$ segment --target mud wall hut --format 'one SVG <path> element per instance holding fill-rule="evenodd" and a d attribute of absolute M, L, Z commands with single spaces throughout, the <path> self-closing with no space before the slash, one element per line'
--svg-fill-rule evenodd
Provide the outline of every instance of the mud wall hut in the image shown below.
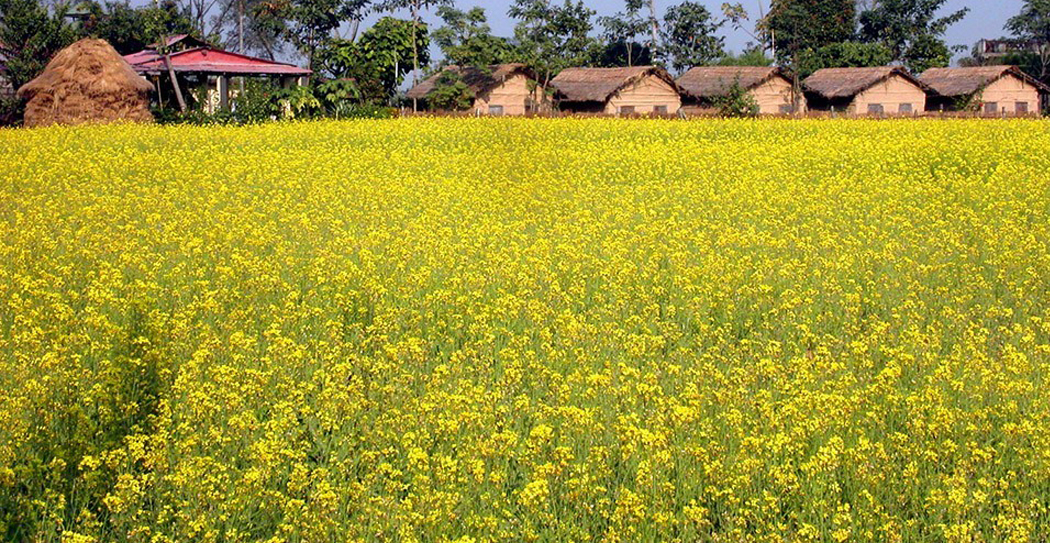
<path fill-rule="evenodd" d="M 57 53 L 40 75 L 20 88 L 17 93 L 27 101 L 24 120 L 27 127 L 61 124 L 104 123 L 118 121 L 148 122 L 153 120 L 149 108 L 148 96 L 153 86 L 136 73 L 108 42 L 98 39 L 82 39 Z"/>
<path fill-rule="evenodd" d="M 801 96 L 796 98 L 792 78 L 778 67 L 728 67 L 714 66 L 712 67 L 694 67 L 678 78 L 677 83 L 682 92 L 683 110 L 690 113 L 701 113 L 717 109 L 718 100 L 727 96 L 733 85 L 737 84 L 753 98 L 759 107 L 759 114 L 767 115 L 776 114 L 789 114 L 805 110 L 805 102 Z"/>
<path fill-rule="evenodd" d="M 916 115 L 925 111 L 928 88 L 902 67 L 888 66 L 867 68 L 833 68 L 819 70 L 803 81 L 803 88 L 809 111 L 833 111 L 856 115 Z"/>
<path fill-rule="evenodd" d="M 434 109 L 428 102 L 428 96 L 438 88 L 440 78 L 448 72 L 453 72 L 463 81 L 475 96 L 471 109 L 482 115 L 497 115 L 520 116 L 541 110 L 546 103 L 546 97 L 543 87 L 536 81 L 536 77 L 524 64 L 512 63 L 483 67 L 461 66 L 450 66 L 419 83 L 407 93 L 407 98 L 419 101 L 426 109 Z"/>
<path fill-rule="evenodd" d="M 653 66 L 623 68 L 571 68 L 564 70 L 550 81 L 562 111 L 577 113 L 598 113 L 615 115 L 656 114 L 660 115 L 675 114 L 682 106 L 678 85 L 666 70 Z"/>
<path fill-rule="evenodd" d="M 946 68 L 929 69 L 920 76 L 920 80 L 934 91 L 927 103 L 927 111 L 956 111 L 973 108 L 982 113 L 992 115 L 1018 115 L 1037 114 L 1041 111 L 1042 99 L 1050 90 L 1046 85 L 1028 75 L 1015 66 L 986 66 L 982 67 Z"/>

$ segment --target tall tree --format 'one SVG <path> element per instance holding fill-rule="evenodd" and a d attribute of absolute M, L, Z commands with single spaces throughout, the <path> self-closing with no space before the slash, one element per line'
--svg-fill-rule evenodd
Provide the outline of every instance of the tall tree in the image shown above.
<path fill-rule="evenodd" d="M 356 41 L 333 39 L 318 53 L 318 66 L 321 74 L 336 79 L 351 81 L 356 85 L 361 100 L 374 103 L 385 103 L 403 82 L 412 65 L 412 42 L 415 38 L 419 43 L 420 60 L 425 63 L 429 61 L 429 40 L 425 26 L 420 31 L 412 21 L 384 17 L 360 36 Z"/>
<path fill-rule="evenodd" d="M 484 9 L 479 7 L 475 7 L 465 12 L 450 6 L 440 6 L 436 12 L 445 24 L 432 33 L 433 40 L 441 50 L 445 58 L 444 64 L 481 66 L 506 62 L 512 58 L 512 47 L 507 39 L 492 35 Z"/>
<path fill-rule="evenodd" d="M 90 2 L 85 5 L 88 13 L 79 30 L 83 35 L 105 39 L 122 55 L 140 51 L 150 45 L 156 43 L 164 36 L 183 33 L 193 33 L 194 25 L 187 12 L 172 0 L 168 0 L 162 3 L 133 8 L 127 0 L 118 0 L 104 3 Z"/>
<path fill-rule="evenodd" d="M 518 21 L 515 27 L 515 38 L 519 57 L 536 70 L 545 86 L 551 78 L 564 68 L 587 64 L 592 57 L 598 44 L 596 40 L 589 35 L 593 27 L 591 22 L 595 12 L 587 7 L 582 1 L 565 0 L 563 5 L 553 5 L 547 0 L 516 0 L 507 12 L 509 16 Z"/>
<path fill-rule="evenodd" d="M 914 72 L 919 73 L 931 67 L 946 67 L 951 59 L 951 52 L 943 37 L 949 27 L 963 19 L 969 10 L 964 8 L 942 16 L 938 15 L 948 0 L 877 0 L 871 3 L 871 7 L 860 14 L 860 38 L 864 42 L 884 44 L 892 53 L 891 60 L 901 62 Z"/>
<path fill-rule="evenodd" d="M 75 29 L 64 22 L 64 12 L 60 9 L 53 12 L 36 0 L 0 0 L 0 56 L 6 57 L 7 75 L 13 87 L 17 89 L 38 75 L 50 60 L 54 54 L 74 41 L 78 37 Z"/>
<path fill-rule="evenodd" d="M 769 13 L 760 23 L 761 30 L 771 36 L 775 36 L 778 60 L 786 64 L 792 64 L 800 52 L 809 49 L 816 50 L 827 45 L 851 40 L 855 36 L 856 20 L 855 0 L 773 0 Z"/>
<path fill-rule="evenodd" d="M 1046 82 L 1050 76 L 1050 0 L 1025 0 L 1020 13 L 1007 21 L 1006 28 L 1013 36 L 1021 40 L 1036 42 L 1035 53 L 1026 53 L 1036 58 L 1034 64 L 1038 64 L 1037 73 L 1031 74 Z"/>
<path fill-rule="evenodd" d="M 637 41 L 638 36 L 648 32 L 650 26 L 647 20 L 643 19 L 640 14 L 641 2 L 637 0 L 627 0 L 626 5 L 626 10 L 611 16 L 602 16 L 597 20 L 603 29 L 602 37 L 605 42 L 603 57 L 599 63 L 605 66 L 617 66 L 621 65 L 632 66 L 638 63 L 639 56 L 645 56 L 644 63 L 649 61 L 651 48 L 646 48 Z"/>
<path fill-rule="evenodd" d="M 421 21 L 422 12 L 436 6 L 451 5 L 453 0 L 382 0 L 377 6 L 377 10 L 389 12 L 405 9 L 410 11 L 413 28 L 412 40 L 413 62 L 412 82 L 413 86 L 417 84 L 420 65 L 419 41 L 417 37 L 421 30 L 425 31 L 425 26 Z M 413 110 L 417 109 L 417 104 L 413 100 Z"/>
<path fill-rule="evenodd" d="M 361 18 L 366 8 L 371 4 L 371 0 L 273 0 L 258 4 L 252 15 L 257 18 L 261 29 L 284 37 L 306 58 L 311 69 L 317 69 L 317 53 L 335 38 L 332 33 L 346 22 Z"/>
<path fill-rule="evenodd" d="M 705 6 L 697 2 L 686 1 L 668 9 L 664 19 L 664 34 L 663 55 L 676 71 L 681 71 L 694 66 L 711 64 L 724 56 L 724 38 L 715 34 L 724 22 L 716 20 Z"/>

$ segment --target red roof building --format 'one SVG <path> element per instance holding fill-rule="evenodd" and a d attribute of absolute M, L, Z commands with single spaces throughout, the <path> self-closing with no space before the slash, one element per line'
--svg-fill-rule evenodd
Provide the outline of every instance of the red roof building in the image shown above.
<path fill-rule="evenodd" d="M 302 77 L 311 75 L 312 71 L 289 64 L 281 63 L 206 47 L 200 47 L 169 54 L 169 58 L 175 73 L 192 73 L 233 76 L 269 76 Z M 124 56 L 125 60 L 138 72 L 145 75 L 154 75 L 167 72 L 167 66 L 163 56 L 152 49 Z"/>
<path fill-rule="evenodd" d="M 167 59 L 156 50 L 150 49 L 123 56 L 135 71 L 154 81 L 159 93 L 161 89 L 160 80 L 169 74 L 168 62 L 177 79 L 197 88 L 197 100 L 202 102 L 205 110 L 212 111 L 217 107 L 225 109 L 229 106 L 229 78 L 234 77 L 261 77 L 279 79 L 284 86 L 303 85 L 313 71 L 292 65 L 221 50 L 207 45 L 202 45 L 167 54 Z M 198 45 L 204 42 L 184 36 L 175 36 L 168 39 L 168 45 Z"/>

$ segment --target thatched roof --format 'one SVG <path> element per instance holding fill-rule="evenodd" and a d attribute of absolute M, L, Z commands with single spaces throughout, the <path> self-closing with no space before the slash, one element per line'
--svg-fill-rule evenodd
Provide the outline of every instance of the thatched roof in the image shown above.
<path fill-rule="evenodd" d="M 896 66 L 886 66 L 882 67 L 858 68 L 832 68 L 819 70 L 803 81 L 803 88 L 808 92 L 814 93 L 826 99 L 850 98 L 894 76 L 900 76 L 924 90 L 929 90 L 926 86 L 902 67 Z"/>
<path fill-rule="evenodd" d="M 780 68 L 769 67 L 713 66 L 711 67 L 694 67 L 678 78 L 677 83 L 685 95 L 696 99 L 711 98 L 724 96 L 735 82 L 746 90 L 750 90 L 760 86 L 773 78 L 779 77 L 788 78 Z"/>
<path fill-rule="evenodd" d="M 519 73 L 534 79 L 534 75 L 524 64 L 516 63 L 489 65 L 485 68 L 470 66 L 449 66 L 421 82 L 407 92 L 407 96 L 411 99 L 423 99 L 436 88 L 439 79 L 447 71 L 452 71 L 458 74 L 467 86 L 476 94 L 481 94 L 499 86 L 508 78 Z"/>
<path fill-rule="evenodd" d="M 958 97 L 974 95 L 996 81 L 1004 77 L 1011 76 L 1019 78 L 1043 92 L 1050 92 L 1050 88 L 1024 72 L 1016 66 L 984 66 L 980 67 L 948 68 L 938 68 L 928 69 L 918 79 L 934 90 L 938 95 L 946 97 Z"/>
<path fill-rule="evenodd" d="M 551 80 L 551 86 L 555 88 L 558 98 L 567 102 L 606 102 L 617 92 L 647 76 L 654 76 L 666 82 L 673 88 L 677 90 L 678 86 L 668 72 L 662 68 L 654 66 L 641 66 L 624 68 L 569 68 L 564 70 Z"/>
<path fill-rule="evenodd" d="M 82 39 L 57 53 L 40 75 L 19 89 L 17 93 L 28 101 L 25 116 L 25 126 L 37 126 L 57 123 L 74 124 L 85 122 L 104 122 L 117 120 L 148 121 L 153 120 L 148 108 L 148 95 L 152 88 L 151 84 L 136 73 L 108 42 L 98 39 Z"/>

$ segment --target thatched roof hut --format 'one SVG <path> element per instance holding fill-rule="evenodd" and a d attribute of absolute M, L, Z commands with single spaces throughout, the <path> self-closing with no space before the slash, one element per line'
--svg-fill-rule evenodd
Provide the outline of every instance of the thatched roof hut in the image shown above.
<path fill-rule="evenodd" d="M 449 66 L 421 82 L 407 92 L 407 98 L 426 103 L 429 95 L 437 88 L 440 78 L 448 72 L 456 73 L 460 78 L 475 95 L 475 99 L 472 109 L 482 114 L 507 115 L 523 115 L 537 110 L 543 104 L 545 97 L 542 86 L 537 83 L 535 74 L 522 63 L 508 63 L 484 67 L 466 66 Z"/>
<path fill-rule="evenodd" d="M 932 111 L 941 110 L 950 111 L 960 109 L 968 104 L 979 108 L 986 113 L 995 114 L 1005 113 L 1024 114 L 1038 111 L 1042 96 L 1050 92 L 1050 87 L 1030 76 L 1016 66 L 982 66 L 958 68 L 939 68 L 929 69 L 920 76 L 920 80 L 935 92 L 928 101 L 927 109 Z"/>
<path fill-rule="evenodd" d="M 153 120 L 148 105 L 148 96 L 152 88 L 151 84 L 136 73 L 108 42 L 98 39 L 82 39 L 59 52 L 47 65 L 42 74 L 20 88 L 18 94 L 26 99 L 25 126 L 29 127 L 56 124 L 102 123 L 117 121 L 129 121 L 148 122 Z"/>
<path fill-rule="evenodd" d="M 663 114 L 676 113 L 681 107 L 680 91 L 672 76 L 663 68 L 652 66 L 622 68 L 569 68 L 559 73 L 551 82 L 563 110 L 581 113 L 632 114 Z"/>
<path fill-rule="evenodd" d="M 677 83 L 682 93 L 684 105 L 688 108 L 702 110 L 711 108 L 717 100 L 726 96 L 734 84 L 738 85 L 754 98 L 761 114 L 781 114 L 794 112 L 795 106 L 795 96 L 793 80 L 783 69 L 773 67 L 715 66 L 708 67 L 694 67 L 678 78 Z"/>
<path fill-rule="evenodd" d="M 805 80 L 803 86 L 809 109 L 814 110 L 833 110 L 856 114 L 911 114 L 922 112 L 925 108 L 928 87 L 913 76 L 904 67 L 894 66 L 864 68 L 832 68 L 819 70 Z"/>

